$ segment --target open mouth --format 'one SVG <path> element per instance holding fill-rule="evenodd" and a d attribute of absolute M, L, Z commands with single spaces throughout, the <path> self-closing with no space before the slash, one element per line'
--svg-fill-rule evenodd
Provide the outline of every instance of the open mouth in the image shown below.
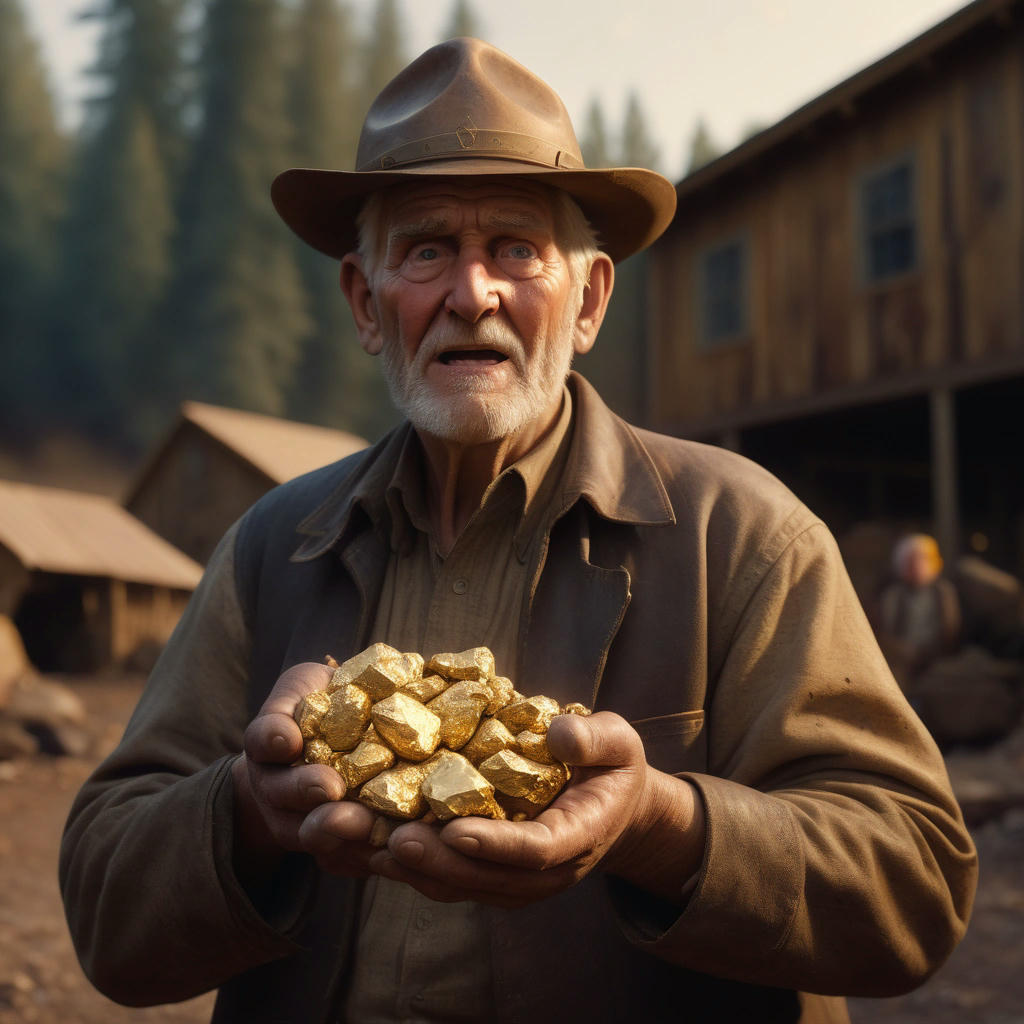
<path fill-rule="evenodd" d="M 452 366 L 475 364 L 496 364 L 504 361 L 509 357 L 493 349 L 468 349 L 466 350 L 453 350 L 442 353 L 438 358 L 443 365 Z"/>

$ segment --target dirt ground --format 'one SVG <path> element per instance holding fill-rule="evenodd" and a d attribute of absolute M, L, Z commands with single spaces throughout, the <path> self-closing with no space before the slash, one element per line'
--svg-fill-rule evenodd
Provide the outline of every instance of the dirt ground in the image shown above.
<path fill-rule="evenodd" d="M 165 1024 L 199 1024 L 210 1019 L 211 995 L 182 1004 L 141 1010 L 118 1007 L 93 990 L 82 974 L 67 935 L 56 882 L 58 843 L 66 813 L 79 786 L 101 754 L 115 743 L 138 693 L 140 679 L 120 677 L 66 679 L 86 702 L 97 747 L 90 758 L 36 758 L 0 763 L 0 975 L 0 1024 L 30 1022 L 72 1024 L 115 1024 L 150 1021 Z M 1024 1020 L 1024 810 L 1015 810 L 974 829 L 983 867 L 975 912 L 967 937 L 947 964 L 919 991 L 893 1000 L 851 1000 L 853 1024 L 1021 1024 Z"/>

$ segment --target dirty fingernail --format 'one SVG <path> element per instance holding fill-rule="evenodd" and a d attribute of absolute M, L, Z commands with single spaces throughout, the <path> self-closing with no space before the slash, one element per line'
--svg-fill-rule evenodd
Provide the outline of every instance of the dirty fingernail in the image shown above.
<path fill-rule="evenodd" d="M 422 843 L 414 840 L 408 840 L 401 843 L 399 847 L 399 852 L 403 861 L 413 864 L 419 863 L 424 854 L 424 848 Z"/>

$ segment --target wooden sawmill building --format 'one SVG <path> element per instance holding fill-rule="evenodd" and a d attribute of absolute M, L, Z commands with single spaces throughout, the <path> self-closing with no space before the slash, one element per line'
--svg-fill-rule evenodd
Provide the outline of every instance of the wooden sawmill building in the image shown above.
<path fill-rule="evenodd" d="M 160 538 L 109 497 L 0 479 L 0 614 L 14 620 L 32 664 L 44 671 L 87 672 L 141 658 L 144 665 L 167 641 L 201 575 L 202 567 Z"/>
<path fill-rule="evenodd" d="M 947 556 L 974 552 L 1018 576 L 1024 575 L 1024 221 L 1024 1 L 979 0 L 678 183 L 677 218 L 650 253 L 650 324 L 647 365 L 648 423 L 657 429 L 738 449 L 778 474 L 841 535 L 869 522 L 936 533 Z"/>
<path fill-rule="evenodd" d="M 184 402 L 175 425 L 145 465 L 125 499 L 125 507 L 159 535 L 203 565 L 226 530 L 262 495 L 279 484 L 366 447 L 367 441 L 350 433 L 197 402 Z"/>

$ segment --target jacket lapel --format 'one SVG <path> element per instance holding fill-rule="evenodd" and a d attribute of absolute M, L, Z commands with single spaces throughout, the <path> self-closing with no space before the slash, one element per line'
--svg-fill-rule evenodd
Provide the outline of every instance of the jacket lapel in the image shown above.
<path fill-rule="evenodd" d="M 607 408 L 584 378 L 572 373 L 569 381 L 575 404 L 575 429 L 566 475 L 563 508 L 535 570 L 528 625 L 522 637 L 519 660 L 523 692 L 549 694 L 564 703 L 575 700 L 593 709 L 599 705 L 598 691 L 610 648 L 627 612 L 630 599 L 630 545 L 638 527 L 672 525 L 676 518 L 661 478 L 638 434 Z"/>

